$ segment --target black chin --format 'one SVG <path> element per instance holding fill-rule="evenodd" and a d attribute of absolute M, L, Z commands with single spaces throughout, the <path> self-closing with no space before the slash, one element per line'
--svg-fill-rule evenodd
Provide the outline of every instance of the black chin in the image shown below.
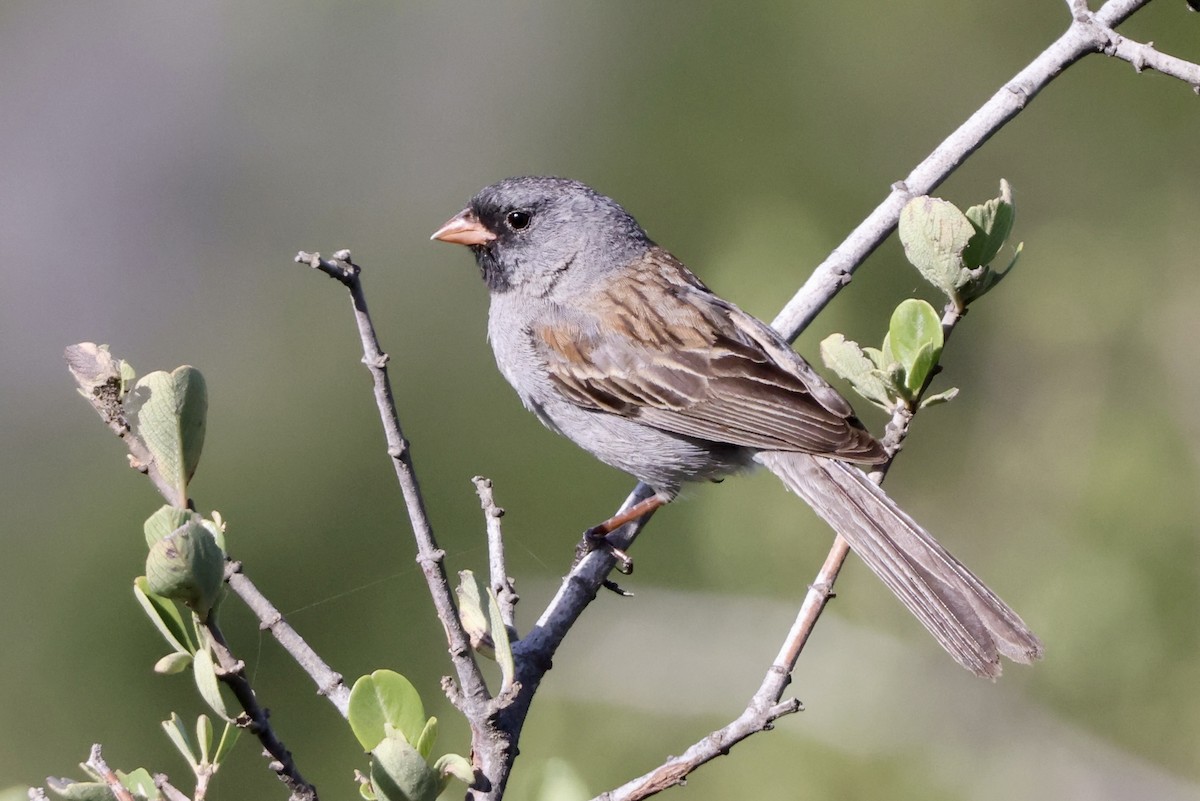
<path fill-rule="evenodd" d="M 489 290 L 494 293 L 508 291 L 511 287 L 508 271 L 503 264 L 496 256 L 494 249 L 486 246 L 478 246 L 473 248 L 482 277 Z"/>

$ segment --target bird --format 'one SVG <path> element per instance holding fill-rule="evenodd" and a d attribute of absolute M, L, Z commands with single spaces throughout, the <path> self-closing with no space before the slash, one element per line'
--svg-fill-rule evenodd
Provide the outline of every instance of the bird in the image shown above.
<path fill-rule="evenodd" d="M 760 466 L 775 474 L 838 533 L 959 664 L 979 676 L 996 678 L 1001 672 L 1000 656 L 1025 665 L 1043 656 L 1043 645 L 1013 610 L 928 533 L 859 468 L 885 462 L 889 454 L 854 413 L 850 403 L 803 359 L 777 331 L 714 293 L 676 257 L 655 242 L 620 204 L 579 181 L 555 177 L 524 176 L 504 179 L 480 190 L 466 206 L 435 231 L 430 239 L 469 247 L 490 295 L 487 331 L 498 367 L 526 407 L 549 429 L 571 440 L 603 462 L 628 473 L 653 489 L 654 494 L 600 530 L 609 530 L 673 500 L 687 482 L 714 481 Z"/>

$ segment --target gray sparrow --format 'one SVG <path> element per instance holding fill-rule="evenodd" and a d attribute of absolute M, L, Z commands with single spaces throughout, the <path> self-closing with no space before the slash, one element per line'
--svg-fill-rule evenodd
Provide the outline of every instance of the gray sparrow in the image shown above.
<path fill-rule="evenodd" d="M 685 482 L 720 479 L 759 464 L 769 469 L 828 522 L 960 664 L 980 676 L 1000 675 L 1000 655 L 1025 664 L 1042 656 L 1042 645 L 1018 615 L 851 463 L 873 465 L 887 459 L 885 450 L 856 417 L 849 403 L 770 327 L 710 291 L 685 265 L 651 240 L 635 219 L 613 200 L 576 181 L 545 177 L 509 178 L 482 189 L 463 210 L 438 229 L 431 238 L 470 247 L 490 293 L 488 336 L 500 370 L 524 403 L 547 427 L 653 488 L 656 494 L 613 523 L 621 523 L 674 499 Z"/>

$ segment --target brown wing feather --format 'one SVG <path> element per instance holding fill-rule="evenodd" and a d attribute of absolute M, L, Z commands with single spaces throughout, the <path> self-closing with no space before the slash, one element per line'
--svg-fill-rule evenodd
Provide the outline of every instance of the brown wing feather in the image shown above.
<path fill-rule="evenodd" d="M 714 296 L 691 272 L 667 252 L 656 247 L 637 268 L 624 273 L 574 314 L 533 332 L 553 381 L 566 398 L 583 407 L 639 419 L 649 425 L 690 437 L 768 450 L 801 451 L 863 462 L 879 462 L 885 457 L 882 447 L 860 424 L 848 403 L 827 384 L 776 333 L 736 307 Z"/>

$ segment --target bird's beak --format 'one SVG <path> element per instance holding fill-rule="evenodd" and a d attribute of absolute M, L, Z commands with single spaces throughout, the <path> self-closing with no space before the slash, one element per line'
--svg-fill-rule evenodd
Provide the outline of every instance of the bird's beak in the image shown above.
<path fill-rule="evenodd" d="M 436 240 L 470 246 L 482 246 L 495 239 L 496 235 L 486 228 L 471 209 L 467 208 L 450 219 L 431 235 L 431 240 Z"/>

